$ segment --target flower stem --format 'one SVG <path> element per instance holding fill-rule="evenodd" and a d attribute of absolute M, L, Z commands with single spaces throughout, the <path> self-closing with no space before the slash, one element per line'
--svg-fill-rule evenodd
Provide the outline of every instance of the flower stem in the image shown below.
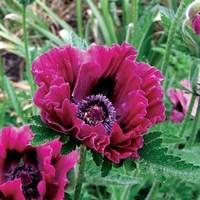
<path fill-rule="evenodd" d="M 175 38 L 174 35 L 175 37 L 176 30 L 179 20 L 180 22 L 180 18 L 181 18 L 185 8 L 185 2 L 186 1 L 182 0 L 179 7 L 177 11 L 174 19 L 173 22 L 172 22 L 170 27 L 168 36 L 166 49 L 161 69 L 164 76 L 166 75 L 168 67 L 170 55 L 171 54 L 172 46 L 173 42 Z"/>
<path fill-rule="evenodd" d="M 76 3 L 76 13 L 77 21 L 78 33 L 79 37 L 81 37 L 82 39 L 83 35 L 83 29 L 82 22 L 83 24 L 82 17 L 82 0 L 77 0 Z"/>
<path fill-rule="evenodd" d="M 185 130 L 187 126 L 187 124 L 191 115 L 192 110 L 194 106 L 195 98 L 196 98 L 195 94 L 192 94 L 192 97 L 190 103 L 188 113 L 187 111 L 186 116 L 181 127 L 178 135 L 181 137 L 184 136 Z"/>
<path fill-rule="evenodd" d="M 130 199 L 131 191 L 132 186 L 128 186 L 130 185 L 126 186 L 125 185 L 122 195 L 120 196 L 120 200 L 121 199 L 125 200 Z M 136 163 L 136 169 L 134 170 L 133 171 L 130 175 L 132 177 L 138 177 L 139 173 L 140 173 L 139 170 L 139 163 L 136 162 L 135 165 Z"/>
<path fill-rule="evenodd" d="M 198 99 L 198 106 L 196 115 L 192 129 L 192 131 L 188 142 L 187 145 L 188 146 L 194 143 L 196 139 L 196 136 L 198 132 L 200 120 L 200 99 Z"/>
<path fill-rule="evenodd" d="M 86 147 L 83 145 L 81 145 L 80 150 L 80 161 L 78 171 L 78 175 L 76 185 L 75 187 L 74 200 L 80 200 L 81 191 L 84 177 L 85 162 L 86 160 Z"/>
<path fill-rule="evenodd" d="M 154 181 L 150 190 L 145 199 L 146 200 L 150 200 L 155 199 L 153 197 L 155 193 L 156 189 L 157 191 L 158 182 L 156 181 Z"/>

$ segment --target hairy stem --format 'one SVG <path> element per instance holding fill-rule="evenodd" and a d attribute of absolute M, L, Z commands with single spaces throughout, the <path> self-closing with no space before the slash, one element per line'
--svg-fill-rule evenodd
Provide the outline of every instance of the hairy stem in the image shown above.
<path fill-rule="evenodd" d="M 181 137 L 184 136 L 185 130 L 187 126 L 187 124 L 191 115 L 192 110 L 194 105 L 195 99 L 196 98 L 194 94 L 192 94 L 192 97 L 190 102 L 189 109 L 184 120 L 179 132 L 179 136 Z"/>
<path fill-rule="evenodd" d="M 173 41 L 174 41 L 175 37 L 174 37 L 176 33 L 176 28 L 181 18 L 185 8 L 185 2 L 186 1 L 182 0 L 179 7 L 177 11 L 174 19 L 173 22 L 172 22 L 170 27 L 168 36 L 166 49 L 165 54 L 164 56 L 162 65 L 161 70 L 164 76 L 166 75 L 168 67 L 170 55 L 171 53 Z"/>
<path fill-rule="evenodd" d="M 146 200 L 153 200 L 154 198 L 153 199 L 156 189 L 157 191 L 158 182 L 156 181 L 154 181 L 150 190 L 145 199 Z"/>
<path fill-rule="evenodd" d="M 80 159 L 78 171 L 78 175 L 76 183 L 74 196 L 74 200 L 80 200 L 81 192 L 84 176 L 85 163 L 86 159 L 86 147 L 83 145 L 81 145 L 80 150 Z"/>
<path fill-rule="evenodd" d="M 196 115 L 193 126 L 192 127 L 192 131 L 187 145 L 190 145 L 194 143 L 195 142 L 199 127 L 200 119 L 200 99 L 198 99 L 198 106 Z"/>
<path fill-rule="evenodd" d="M 82 0 L 76 0 L 76 14 L 77 20 L 78 34 L 82 39 L 83 36 L 83 27 L 82 23 L 83 25 L 82 14 Z"/>
<path fill-rule="evenodd" d="M 126 200 L 130 199 L 131 190 L 132 186 L 126 186 L 125 185 L 124 190 L 120 198 L 121 199 Z M 133 177 L 137 177 L 139 173 L 139 165 L 140 164 L 136 163 L 136 170 L 131 173 L 130 176 Z"/>

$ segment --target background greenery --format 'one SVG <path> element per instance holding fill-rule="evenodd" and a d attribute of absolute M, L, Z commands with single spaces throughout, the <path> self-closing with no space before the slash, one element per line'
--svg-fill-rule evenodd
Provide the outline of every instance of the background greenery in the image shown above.
<path fill-rule="evenodd" d="M 32 103 L 32 98 L 35 88 L 30 71 L 31 63 L 34 58 L 50 48 L 64 44 L 70 44 L 83 48 L 93 42 L 110 45 L 114 43 L 129 42 L 137 48 L 139 55 L 137 59 L 147 62 L 162 70 L 166 77 L 164 84 L 166 93 L 169 87 L 180 87 L 179 81 L 183 79 L 190 79 L 195 89 L 199 57 L 200 37 L 196 36 L 189 27 L 184 27 L 185 9 L 192 1 L 188 0 L 179 1 L 173 0 L 102 0 L 98 1 L 94 0 L 64 0 L 37 0 L 33 2 L 12 0 L 0 0 L 0 51 L 1 55 L 0 66 L 0 127 L 12 124 L 19 126 L 25 123 L 30 123 L 38 112 Z M 88 151 L 84 182 L 81 199 L 86 200 L 94 199 L 104 200 L 108 199 L 117 200 L 149 199 L 183 200 L 200 199 L 200 160 L 199 156 L 200 150 L 200 139 L 198 132 L 200 127 L 199 118 L 192 119 L 189 115 L 182 124 L 174 124 L 167 119 L 172 107 L 166 94 L 165 97 L 167 120 L 163 123 L 151 129 L 145 139 L 145 147 L 140 151 L 141 159 L 136 161 L 127 160 L 119 166 L 113 166 L 105 160 L 98 159 L 98 155 Z M 36 120 L 33 128 L 38 134 L 35 143 L 43 142 L 43 134 L 48 132 L 48 139 L 52 139 L 54 135 Z M 74 190 L 75 179 L 77 174 L 77 169 L 70 174 L 71 183 L 65 195 L 70 199 Z M 196 139 L 191 141 L 191 134 Z"/>

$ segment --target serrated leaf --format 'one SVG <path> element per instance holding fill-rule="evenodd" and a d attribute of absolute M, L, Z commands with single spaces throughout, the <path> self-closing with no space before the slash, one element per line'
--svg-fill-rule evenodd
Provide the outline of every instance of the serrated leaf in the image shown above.
<path fill-rule="evenodd" d="M 177 155 L 181 156 L 183 159 L 190 163 L 191 163 L 196 166 L 200 166 L 200 146 L 198 145 L 196 146 L 194 146 L 180 150 L 178 150 L 176 151 Z"/>
<path fill-rule="evenodd" d="M 64 199 L 71 200 L 72 200 L 72 198 L 70 194 L 66 193 L 64 195 Z"/>
<path fill-rule="evenodd" d="M 107 176 L 112 168 L 112 162 L 106 158 L 104 156 L 104 158 L 101 169 L 101 173 L 102 177 L 103 177 Z"/>
<path fill-rule="evenodd" d="M 162 140 L 161 135 L 163 135 L 159 132 L 152 132 L 148 134 L 150 135 L 145 136 L 145 142 L 144 147 L 140 152 L 141 157 L 145 162 L 145 163 L 149 165 L 154 169 L 159 170 L 160 173 L 165 175 L 167 173 L 173 176 L 175 176 L 181 178 L 187 176 L 191 178 L 191 176 L 195 177 L 199 171 L 200 169 L 192 164 L 185 161 L 180 157 L 176 155 L 173 155 L 168 153 L 168 149 L 166 147 L 162 146 Z"/>
<path fill-rule="evenodd" d="M 94 151 L 91 151 L 92 155 L 92 157 L 96 165 L 99 166 L 102 164 L 103 158 L 101 154 Z"/>
<path fill-rule="evenodd" d="M 135 160 L 131 158 L 127 158 L 129 159 L 125 159 L 123 163 L 123 165 L 127 172 L 128 171 L 133 171 L 136 167 Z"/>
<path fill-rule="evenodd" d="M 41 116 L 33 116 L 31 119 L 31 123 L 30 127 L 32 130 L 34 134 L 34 137 L 32 141 L 32 145 L 34 146 L 42 144 L 49 141 L 57 138 L 60 137 L 59 132 L 55 131 L 52 129 L 46 126 L 47 125 L 43 123 L 40 117 Z"/>
<path fill-rule="evenodd" d="M 63 142 L 64 144 L 62 147 L 62 154 L 66 154 L 72 151 L 73 150 L 77 149 L 76 148 L 77 143 L 76 143 L 75 139 L 69 137 L 67 142 L 65 138 Z"/>
<path fill-rule="evenodd" d="M 39 126 L 45 126 L 41 119 L 39 115 L 35 115 L 33 116 L 32 116 L 31 120 L 31 124 L 33 124 Z"/>
<path fill-rule="evenodd" d="M 61 137 L 56 133 L 58 132 L 53 131 L 53 130 L 43 126 L 32 125 L 30 126 L 34 134 L 35 134 L 33 140 L 32 139 L 32 144 L 33 146 L 40 145 L 51 140 L 53 140 L 59 137 Z"/>
<path fill-rule="evenodd" d="M 81 49 L 86 49 L 88 46 L 87 42 L 85 42 L 87 41 L 79 37 L 73 32 L 71 32 L 70 37 L 70 44 L 71 42 L 72 46 L 77 47 Z"/>

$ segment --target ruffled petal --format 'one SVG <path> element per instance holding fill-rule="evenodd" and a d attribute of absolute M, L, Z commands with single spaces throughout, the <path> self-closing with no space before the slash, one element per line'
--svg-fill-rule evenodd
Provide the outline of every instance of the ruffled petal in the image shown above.
<path fill-rule="evenodd" d="M 115 123 L 112 129 L 111 136 L 110 145 L 109 145 L 106 147 L 104 155 L 109 159 L 113 161 L 114 163 L 118 163 L 123 159 L 130 157 L 137 158 L 139 157 L 138 151 L 143 145 L 143 139 L 142 135 L 136 133 L 131 131 L 124 134 L 122 129 L 119 127 L 117 123 Z"/>
<path fill-rule="evenodd" d="M 175 109 L 173 109 L 170 115 L 170 120 L 175 123 L 179 123 L 182 122 L 185 116 L 186 115 L 182 112 L 180 112 Z"/>
<path fill-rule="evenodd" d="M 122 66 L 123 61 L 127 59 L 135 59 L 135 58 L 137 54 L 136 50 L 130 45 L 125 43 L 121 45 L 114 45 L 111 47 L 102 46 L 94 44 L 88 49 L 87 55 L 84 63 L 81 67 L 79 71 L 76 83 L 73 94 L 74 100 L 78 102 L 79 101 L 87 96 L 92 94 L 97 93 L 97 89 L 100 82 L 102 86 L 104 81 L 108 78 L 110 78 L 114 77 L 118 70 L 122 69 L 126 65 Z M 109 87 L 109 85 L 105 84 L 105 87 Z M 103 88 L 99 88 L 103 90 L 105 89 Z M 101 91 L 102 93 L 105 91 Z"/>
<path fill-rule="evenodd" d="M 12 163 L 16 161 L 16 157 L 9 156 L 9 158 L 7 158 L 8 153 L 11 152 L 16 152 L 16 154 L 19 154 L 23 152 L 30 143 L 31 140 L 33 135 L 29 127 L 27 126 L 25 126 L 20 128 L 10 127 L 6 127 L 1 130 L 0 137 L 0 180 L 0 184 L 2 181 L 4 176 L 3 173 L 4 175 L 5 166 L 9 168 L 10 167 L 6 165 L 8 164 L 11 165 Z"/>
<path fill-rule="evenodd" d="M 75 165 L 77 162 L 79 158 L 79 154 L 76 150 L 67 155 L 62 156 L 61 154 L 61 150 L 62 144 L 58 139 L 56 139 L 52 141 L 40 146 L 37 150 L 38 154 L 39 164 L 40 171 L 42 172 L 43 180 L 39 183 L 38 188 L 39 193 L 40 191 L 40 196 L 42 196 L 45 198 L 54 200 L 58 200 L 63 199 L 64 195 L 64 189 L 68 182 L 66 175 Z"/>
<path fill-rule="evenodd" d="M 170 88 L 168 91 L 168 95 L 170 99 L 171 102 L 173 103 L 174 107 L 177 107 L 178 103 L 179 104 L 181 108 L 180 109 L 182 110 L 178 110 L 184 113 L 186 113 L 187 109 L 188 99 L 189 101 L 189 99 L 185 97 L 189 95 L 185 94 L 183 90 Z"/>
<path fill-rule="evenodd" d="M 122 104 L 118 113 L 121 113 L 121 115 L 118 119 L 118 122 L 123 129 L 124 132 L 132 131 L 136 131 L 142 133 L 140 134 L 145 133 L 150 126 L 151 124 L 150 120 L 147 118 L 146 117 L 147 113 L 148 101 L 143 92 L 139 90 L 138 91 L 130 93 L 129 94 L 126 99 L 126 101 Z"/>
<path fill-rule="evenodd" d="M 149 65 L 148 64 L 135 62 L 135 70 L 139 77 L 140 76 L 142 79 L 142 84 L 141 88 L 145 93 L 145 95 L 148 100 L 147 116 L 146 116 L 152 123 L 153 124 L 163 121 L 165 118 L 165 107 L 163 101 L 164 94 L 161 85 L 162 80 L 163 82 L 163 77 L 159 70 Z"/>
<path fill-rule="evenodd" d="M 4 183 L 0 185 L 0 199 L 2 194 L 5 199 L 14 200 L 25 200 L 25 198 L 22 191 L 22 184 L 20 179 L 15 179 L 15 180 Z"/>
<path fill-rule="evenodd" d="M 0 137 L 0 143 L 6 151 L 7 150 L 15 150 L 19 152 L 22 152 L 27 146 L 30 142 L 33 136 L 31 131 L 29 127 L 28 126 L 24 126 L 20 128 L 8 127 L 6 127 L 1 130 Z"/>
<path fill-rule="evenodd" d="M 92 149 L 100 153 L 103 153 L 105 148 L 110 142 L 110 137 L 108 133 L 107 135 L 105 128 L 104 129 L 103 125 L 99 124 L 95 126 L 91 126 L 87 124 L 83 123 L 84 124 L 80 125 L 80 131 L 73 135 L 75 136 L 75 137 L 87 146 Z"/>
<path fill-rule="evenodd" d="M 173 108 L 170 115 L 170 120 L 176 123 L 181 123 L 184 118 L 186 113 L 188 112 L 192 96 L 192 94 L 190 93 L 188 93 L 184 90 L 180 89 L 170 88 L 168 91 L 168 95 L 170 100 L 173 105 Z M 199 96 L 195 100 L 193 108 L 191 114 L 192 116 L 196 116 L 198 105 Z M 189 81 L 187 80 L 183 80 L 182 79 L 181 84 L 185 89 L 190 90 L 191 90 L 191 85 Z"/>
<path fill-rule="evenodd" d="M 46 105 L 48 106 L 48 110 L 42 110 L 41 115 L 42 120 L 46 123 L 50 125 L 51 127 L 57 131 L 63 132 L 65 133 L 69 133 L 76 130 L 78 128 L 76 127 L 75 126 L 73 121 L 76 118 L 77 108 L 74 104 L 69 102 L 68 99 L 66 99 L 62 102 L 62 106 L 60 107 L 56 107 L 55 104 L 51 104 L 54 102 L 50 102 Z"/>
<path fill-rule="evenodd" d="M 101 76 L 101 66 L 97 65 L 93 63 L 88 63 L 86 64 L 81 66 L 81 67 L 78 74 L 77 79 L 72 96 L 75 102 L 76 100 L 77 104 L 78 102 L 90 95 L 92 90 L 94 86 L 97 82 L 97 81 Z"/>
<path fill-rule="evenodd" d="M 74 151 L 64 156 L 61 156 L 58 160 L 55 165 L 56 171 L 55 179 L 54 183 L 57 182 L 59 186 L 56 194 L 53 200 L 59 200 L 64 198 L 64 194 L 65 188 L 68 184 L 69 182 L 66 176 L 67 173 L 73 168 L 74 168 L 77 163 L 79 159 L 79 153 L 76 151 Z M 48 196 L 51 197 L 52 195 Z"/>
<path fill-rule="evenodd" d="M 34 77 L 37 84 L 40 85 L 44 83 L 48 85 L 55 76 L 59 76 L 64 78 L 65 81 L 70 83 L 70 85 L 74 85 L 78 71 L 84 57 L 84 52 L 79 49 L 72 47 L 68 45 L 69 46 L 65 46 L 58 48 L 54 48 L 52 49 L 35 59 L 32 66 L 32 72 Z"/>

